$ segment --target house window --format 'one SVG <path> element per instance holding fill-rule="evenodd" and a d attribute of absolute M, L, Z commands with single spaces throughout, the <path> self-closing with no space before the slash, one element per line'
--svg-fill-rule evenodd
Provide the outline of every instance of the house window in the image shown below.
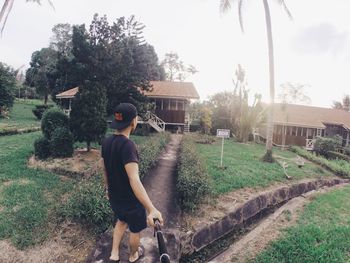
<path fill-rule="evenodd" d="M 169 110 L 170 109 L 170 105 L 169 100 L 163 100 L 163 110 Z"/>
<path fill-rule="evenodd" d="M 292 127 L 292 134 L 290 135 L 295 136 L 296 136 L 297 128 L 298 127 Z"/>
<path fill-rule="evenodd" d="M 161 109 L 161 105 L 162 101 L 158 99 L 156 101 L 155 99 L 156 105 L 156 109 L 159 110 Z"/>
<path fill-rule="evenodd" d="M 177 104 L 178 102 L 177 107 L 178 105 L 178 110 L 180 110 L 184 111 L 185 110 L 184 106 L 184 102 L 182 101 L 178 101 Z"/>
<path fill-rule="evenodd" d="M 306 137 L 306 132 L 307 128 L 302 128 L 302 131 L 301 136 Z"/>
<path fill-rule="evenodd" d="M 176 100 L 171 100 L 170 103 L 170 110 L 176 110 Z"/>

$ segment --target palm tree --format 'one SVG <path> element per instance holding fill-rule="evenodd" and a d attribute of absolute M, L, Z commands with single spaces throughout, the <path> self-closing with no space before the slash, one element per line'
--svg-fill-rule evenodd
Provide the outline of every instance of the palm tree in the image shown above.
<path fill-rule="evenodd" d="M 275 93 L 274 72 L 274 55 L 272 34 L 271 21 L 270 11 L 269 7 L 268 0 L 262 0 L 264 5 L 265 17 L 267 31 L 268 49 L 269 59 L 270 93 L 270 104 L 268 113 L 267 128 L 266 148 L 266 152 L 263 158 L 264 161 L 273 162 L 272 153 L 272 148 L 273 144 L 272 142 L 273 136 L 273 109 Z M 229 10 L 234 2 L 238 2 L 238 13 L 239 21 L 242 32 L 244 32 L 242 11 L 242 7 L 245 0 L 221 0 L 220 5 L 220 11 L 223 13 Z M 284 9 L 289 17 L 292 18 L 291 14 L 284 1 L 285 0 L 276 0 Z"/>
<path fill-rule="evenodd" d="M 7 19 L 10 13 L 14 3 L 14 0 L 4 0 L 0 13 L 0 24 L 1 29 L 0 31 L 2 36 L 2 34 L 4 29 L 7 21 Z M 41 0 L 26 0 L 26 2 L 35 2 L 39 4 L 39 5 L 41 4 Z M 47 0 L 51 6 L 53 8 L 54 8 L 53 4 L 51 0 Z"/>

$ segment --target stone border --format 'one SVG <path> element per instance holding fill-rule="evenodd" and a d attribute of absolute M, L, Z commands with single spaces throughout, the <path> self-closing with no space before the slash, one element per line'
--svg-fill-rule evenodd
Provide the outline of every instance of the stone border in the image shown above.
<path fill-rule="evenodd" d="M 239 228 L 242 223 L 256 215 L 263 210 L 269 207 L 273 207 L 284 202 L 311 191 L 324 187 L 331 187 L 339 184 L 350 183 L 350 179 L 340 179 L 336 178 L 334 179 L 322 179 L 314 180 L 309 182 L 297 183 L 293 185 L 278 188 L 278 189 L 262 193 L 254 197 L 241 205 L 223 217 L 212 224 L 201 227 L 194 227 L 195 231 L 189 231 L 186 233 L 182 233 L 180 238 L 181 246 L 181 255 L 189 255 L 200 250 L 215 241 L 229 233 L 235 229 Z"/>

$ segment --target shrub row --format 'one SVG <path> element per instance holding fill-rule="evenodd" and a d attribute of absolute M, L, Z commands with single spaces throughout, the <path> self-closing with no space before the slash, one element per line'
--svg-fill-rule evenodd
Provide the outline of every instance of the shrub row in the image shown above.
<path fill-rule="evenodd" d="M 140 167 L 139 165 L 140 173 L 140 178 L 144 177 L 147 173 L 157 162 L 158 157 L 165 147 L 167 143 L 168 143 L 170 138 L 170 134 L 166 132 L 164 133 L 160 133 L 155 136 L 150 136 L 144 143 L 139 146 L 140 160 Z"/>
<path fill-rule="evenodd" d="M 13 135 L 25 133 L 29 133 L 38 131 L 41 129 L 38 127 L 33 127 L 31 128 L 24 128 L 20 129 L 16 128 L 9 128 L 0 130 L 0 136 Z"/>
<path fill-rule="evenodd" d="M 336 159 L 350 161 L 350 157 L 349 156 L 338 152 L 331 151 L 327 153 L 329 154 L 328 155 L 330 159 Z"/>
<path fill-rule="evenodd" d="M 350 162 L 343 160 L 337 160 L 339 159 L 333 160 L 328 160 L 320 156 L 317 156 L 301 148 L 296 146 L 292 146 L 290 149 L 294 152 L 303 157 L 309 160 L 318 164 L 334 173 L 339 176 L 350 178 Z"/>
<path fill-rule="evenodd" d="M 104 187 L 101 175 L 96 175 L 82 181 L 77 184 L 74 189 L 72 195 L 68 198 L 67 202 L 63 204 L 58 213 L 59 216 L 63 219 L 70 219 L 74 221 L 77 221 L 91 228 L 94 233 L 101 233 L 107 229 L 113 223 L 113 215 L 109 205 L 109 203 L 105 195 Z"/>
<path fill-rule="evenodd" d="M 190 138 L 185 136 L 182 141 L 180 147 L 180 155 L 177 167 L 178 174 L 177 179 L 177 188 L 179 200 L 179 203 L 183 211 L 192 211 L 196 209 L 198 204 L 207 196 L 212 192 L 212 188 L 210 178 L 206 170 L 205 164 L 204 164 L 199 155 L 193 142 Z"/>

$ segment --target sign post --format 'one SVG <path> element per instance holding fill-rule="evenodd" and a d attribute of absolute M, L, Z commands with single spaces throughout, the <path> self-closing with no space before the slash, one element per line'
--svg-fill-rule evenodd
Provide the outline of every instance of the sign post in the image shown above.
<path fill-rule="evenodd" d="M 225 138 L 229 138 L 230 136 L 230 130 L 226 129 L 217 129 L 216 137 L 222 138 L 222 142 L 221 155 L 221 161 L 220 165 L 222 168 L 223 164 L 223 154 L 224 144 L 224 140 Z"/>

